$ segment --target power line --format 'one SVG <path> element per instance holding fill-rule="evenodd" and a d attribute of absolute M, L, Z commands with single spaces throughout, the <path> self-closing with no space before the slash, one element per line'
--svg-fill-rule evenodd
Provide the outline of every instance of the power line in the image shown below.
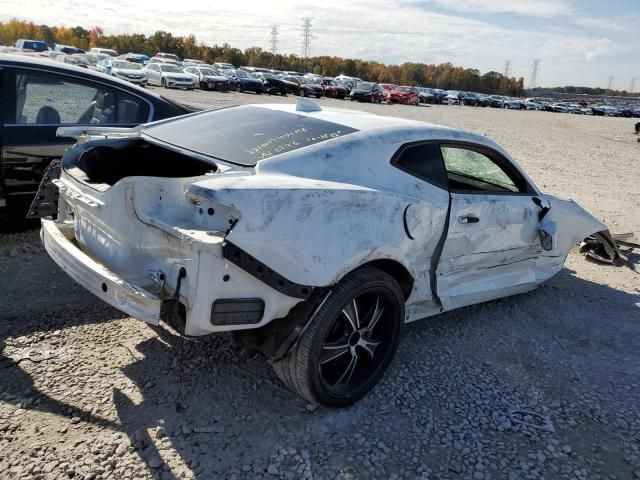
<path fill-rule="evenodd" d="M 270 26 L 271 31 L 270 29 L 271 38 L 270 42 L 271 46 L 271 52 L 274 57 L 277 53 L 278 49 L 278 43 L 279 25 L 275 24 Z"/>
<path fill-rule="evenodd" d="M 537 76 L 539 72 L 539 68 L 541 60 L 536 58 L 533 62 L 531 72 L 530 82 L 529 87 L 530 89 L 534 89 L 537 85 Z"/>
<path fill-rule="evenodd" d="M 304 23 L 302 25 L 304 30 L 302 35 L 303 39 L 302 46 L 302 52 L 301 56 L 304 64 L 304 61 L 308 58 L 310 50 L 311 38 L 312 38 L 311 31 L 311 21 L 314 19 L 311 17 L 303 17 L 302 19 Z"/>
<path fill-rule="evenodd" d="M 607 90 L 611 90 L 612 88 L 613 82 L 615 77 L 613 76 L 609 76 L 608 79 L 608 83 Z"/>
<path fill-rule="evenodd" d="M 511 60 L 507 60 L 505 61 L 504 72 L 504 77 L 509 77 L 511 69 L 511 65 L 512 61 Z"/>

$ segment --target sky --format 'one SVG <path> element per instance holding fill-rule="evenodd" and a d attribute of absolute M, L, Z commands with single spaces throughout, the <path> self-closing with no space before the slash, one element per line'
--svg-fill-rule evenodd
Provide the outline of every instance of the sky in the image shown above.
<path fill-rule="evenodd" d="M 195 34 L 198 40 L 210 45 L 226 43 L 242 49 L 253 46 L 270 49 L 270 24 L 280 24 L 278 50 L 283 53 L 301 53 L 303 16 L 313 17 L 310 55 L 329 55 L 374 60 L 392 64 L 407 62 L 439 63 L 450 62 L 458 66 L 504 72 L 506 61 L 510 60 L 510 75 L 525 78 L 525 85 L 529 86 L 533 60 L 540 59 L 536 86 L 554 86 L 573 85 L 607 87 L 612 76 L 612 88 L 630 90 L 632 77 L 638 77 L 635 90 L 640 92 L 640 0 L 396 0 L 223 0 L 135 0 L 86 1 L 82 0 L 1 0 L 0 5 L 0 22 L 14 18 L 33 21 L 39 24 L 92 27 L 98 24 L 107 34 L 126 33 L 143 33 L 148 35 L 158 30 L 166 30 L 175 35 Z"/>

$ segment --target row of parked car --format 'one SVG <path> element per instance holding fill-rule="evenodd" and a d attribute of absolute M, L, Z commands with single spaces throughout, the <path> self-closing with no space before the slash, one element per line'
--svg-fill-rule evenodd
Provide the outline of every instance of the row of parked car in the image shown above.
<path fill-rule="evenodd" d="M 640 105 L 615 106 L 583 101 L 579 103 L 571 102 L 559 102 L 551 99 L 529 98 L 516 98 L 498 95 L 488 95 L 480 93 L 417 87 L 420 97 L 420 103 L 459 105 L 500 108 L 522 110 L 535 110 L 559 113 L 582 114 L 601 116 L 612 116 L 640 118 Z"/>
<path fill-rule="evenodd" d="M 103 48 L 92 48 L 88 53 L 71 45 L 55 45 L 51 48 L 41 41 L 23 39 L 16 42 L 16 49 L 32 51 L 60 62 L 96 70 L 142 86 L 149 84 L 170 88 L 177 88 L 247 92 L 285 95 L 290 94 L 314 97 L 328 97 L 375 103 L 395 103 L 411 105 L 426 104 L 444 104 L 524 110 L 536 110 L 559 113 L 584 114 L 600 116 L 640 117 L 640 105 L 609 105 L 593 102 L 559 102 L 551 99 L 533 98 L 517 98 L 473 92 L 398 85 L 365 81 L 360 78 L 343 75 L 335 77 L 325 77 L 314 74 L 254 67 L 237 67 L 228 63 L 215 63 L 210 65 L 195 59 L 181 59 L 174 54 L 159 52 L 153 58 L 143 54 L 129 53 L 121 55 L 113 49 Z"/>

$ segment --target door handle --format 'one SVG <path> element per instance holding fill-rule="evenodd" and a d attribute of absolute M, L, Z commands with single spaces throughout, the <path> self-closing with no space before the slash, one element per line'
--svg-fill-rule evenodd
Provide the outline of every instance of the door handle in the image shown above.
<path fill-rule="evenodd" d="M 479 223 L 480 219 L 479 218 L 472 215 L 464 215 L 466 216 L 462 216 L 458 217 L 458 222 L 464 224 Z"/>

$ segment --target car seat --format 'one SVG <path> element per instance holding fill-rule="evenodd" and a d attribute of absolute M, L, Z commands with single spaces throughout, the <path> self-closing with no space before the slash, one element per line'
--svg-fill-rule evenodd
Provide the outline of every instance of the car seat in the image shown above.
<path fill-rule="evenodd" d="M 61 122 L 60 114 L 58 112 L 55 108 L 48 106 L 42 106 L 39 110 L 36 116 L 35 124 L 60 124 Z"/>
<path fill-rule="evenodd" d="M 100 92 L 96 95 L 93 113 L 88 123 L 97 124 L 107 124 L 114 123 L 115 105 L 115 98 L 114 94 L 106 92 Z"/>
<path fill-rule="evenodd" d="M 123 99 L 118 102 L 118 123 L 139 123 L 138 117 L 140 109 L 138 103 L 131 100 Z"/>

